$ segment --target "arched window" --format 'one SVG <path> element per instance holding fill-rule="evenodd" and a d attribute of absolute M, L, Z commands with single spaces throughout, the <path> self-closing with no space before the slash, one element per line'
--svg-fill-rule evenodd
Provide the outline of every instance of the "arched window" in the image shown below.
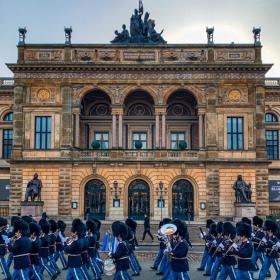
<path fill-rule="evenodd" d="M 265 122 L 278 122 L 278 119 L 276 115 L 272 113 L 267 113 L 265 116 Z"/>
<path fill-rule="evenodd" d="M 6 114 L 3 119 L 4 121 L 11 122 L 13 121 L 13 114 L 14 113 L 10 112 Z"/>

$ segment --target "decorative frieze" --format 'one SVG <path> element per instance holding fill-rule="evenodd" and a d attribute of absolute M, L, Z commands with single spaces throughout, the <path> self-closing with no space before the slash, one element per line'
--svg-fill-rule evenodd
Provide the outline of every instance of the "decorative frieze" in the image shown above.
<path fill-rule="evenodd" d="M 223 49 L 219 50 L 215 50 L 215 61 L 218 62 L 232 61 L 236 61 L 241 62 L 239 61 L 244 61 L 248 62 L 249 61 L 253 62 L 255 59 L 255 50 L 253 49 L 239 49 L 235 50 L 231 49 Z"/>
<path fill-rule="evenodd" d="M 31 90 L 31 103 L 36 104 L 52 104 L 56 103 L 56 88 L 54 87 L 32 87 Z"/>
<path fill-rule="evenodd" d="M 220 89 L 219 103 L 229 104 L 233 104 L 248 103 L 248 88 L 243 86 L 239 87 L 233 86 L 227 87 L 229 86 L 225 86 Z"/>
<path fill-rule="evenodd" d="M 63 61 L 64 59 L 64 51 L 63 49 L 59 50 L 53 49 L 41 49 L 37 50 L 31 49 L 27 49 L 24 54 L 24 59 L 26 62 L 39 61 Z"/>

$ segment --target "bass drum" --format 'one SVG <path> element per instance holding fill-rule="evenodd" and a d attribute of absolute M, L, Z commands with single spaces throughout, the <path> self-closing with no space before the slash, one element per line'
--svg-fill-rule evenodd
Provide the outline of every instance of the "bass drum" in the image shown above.
<path fill-rule="evenodd" d="M 107 276 L 111 276 L 115 273 L 116 269 L 115 265 L 113 261 L 113 259 L 109 259 L 111 258 L 107 259 L 104 262 L 104 274 Z"/>

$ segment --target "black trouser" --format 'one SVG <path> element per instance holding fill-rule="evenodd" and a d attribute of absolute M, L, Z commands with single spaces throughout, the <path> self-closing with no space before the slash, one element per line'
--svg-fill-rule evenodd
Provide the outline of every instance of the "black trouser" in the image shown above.
<path fill-rule="evenodd" d="M 143 237 L 142 240 L 146 240 L 145 239 L 147 233 L 151 238 L 153 240 L 154 239 L 150 231 L 150 228 L 145 228 L 143 233 Z"/>
<path fill-rule="evenodd" d="M 134 237 L 134 244 L 137 248 L 139 246 L 136 235 L 136 231 L 133 231 Z"/>

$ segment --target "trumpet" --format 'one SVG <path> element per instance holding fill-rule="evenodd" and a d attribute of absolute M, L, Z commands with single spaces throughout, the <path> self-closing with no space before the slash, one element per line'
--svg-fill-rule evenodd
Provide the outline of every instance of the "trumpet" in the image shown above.
<path fill-rule="evenodd" d="M 67 246 L 68 245 L 69 246 L 70 245 L 78 238 L 73 234 L 71 236 L 67 238 L 65 242 Z"/>
<path fill-rule="evenodd" d="M 171 256 L 171 252 L 172 250 L 171 243 L 173 240 L 173 234 L 177 231 L 177 227 L 173 224 L 165 224 L 160 228 L 160 232 L 165 240 L 166 248 L 165 252 L 170 258 Z"/>

